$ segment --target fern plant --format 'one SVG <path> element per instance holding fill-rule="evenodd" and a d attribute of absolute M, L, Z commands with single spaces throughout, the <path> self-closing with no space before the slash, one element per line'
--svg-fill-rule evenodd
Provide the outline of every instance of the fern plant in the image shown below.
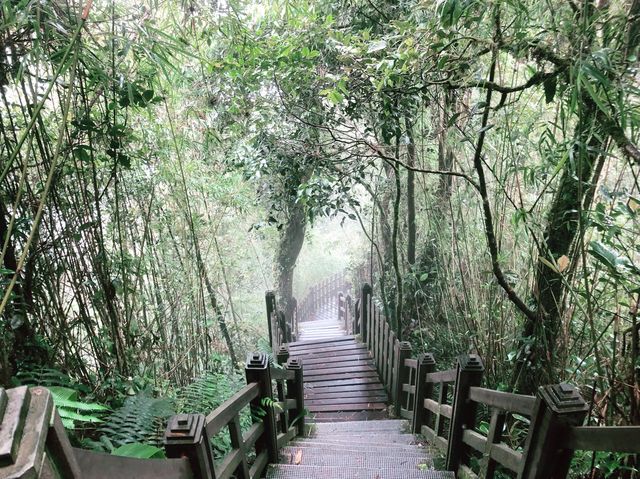
<path fill-rule="evenodd" d="M 183 413 L 196 413 L 207 414 L 215 409 L 244 385 L 242 379 L 236 375 L 229 375 L 209 372 L 193 382 L 177 391 L 176 403 L 178 412 Z M 215 457 L 220 458 L 230 451 L 232 447 L 228 433 L 225 428 L 221 433 L 211 438 L 212 449 Z M 243 411 L 240 416 L 241 429 L 246 430 L 251 426 L 251 418 L 248 411 Z"/>
<path fill-rule="evenodd" d="M 107 407 L 97 403 L 91 402 L 86 402 L 79 399 L 77 391 L 69 388 L 57 386 L 50 386 L 48 389 L 50 390 L 54 403 L 57 408 L 64 426 L 68 429 L 75 429 L 78 423 L 103 423 L 102 415 L 109 409 Z"/>
<path fill-rule="evenodd" d="M 165 398 L 154 398 L 146 393 L 141 393 L 127 398 L 122 406 L 113 412 L 97 430 L 102 434 L 99 442 L 93 441 L 87 441 L 92 448 L 104 450 L 111 452 L 123 445 L 133 443 L 138 443 L 154 445 L 160 445 L 167 418 L 174 413 L 171 401 Z"/>
<path fill-rule="evenodd" d="M 48 368 L 36 368 L 26 371 L 21 371 L 16 376 L 17 381 L 23 385 L 44 386 L 50 390 L 54 403 L 58 410 L 65 428 L 70 430 L 74 430 L 84 424 L 97 424 L 103 421 L 102 416 L 110 409 L 105 406 L 81 397 L 87 392 L 86 386 L 73 381 L 69 376 L 56 369 Z"/>

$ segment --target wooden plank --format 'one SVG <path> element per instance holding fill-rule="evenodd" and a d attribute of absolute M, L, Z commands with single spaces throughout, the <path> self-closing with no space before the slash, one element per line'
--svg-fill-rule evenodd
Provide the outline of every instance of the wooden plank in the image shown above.
<path fill-rule="evenodd" d="M 268 454 L 264 451 L 258 455 L 250 469 L 250 479 L 256 479 L 262 477 L 264 470 L 268 463 Z"/>
<path fill-rule="evenodd" d="M 319 369 L 304 370 L 304 376 L 305 380 L 329 374 L 351 373 L 362 372 L 375 372 L 375 369 L 369 365 L 365 364 L 355 364 L 350 366 L 338 367 L 334 367 Z"/>
<path fill-rule="evenodd" d="M 342 405 L 347 404 L 378 403 L 382 403 L 386 404 L 387 400 L 386 396 L 376 396 L 364 397 L 361 396 L 357 397 L 353 397 L 331 398 L 329 399 L 325 398 L 311 399 L 305 400 L 305 406 L 320 405 L 328 405 L 335 404 Z"/>
<path fill-rule="evenodd" d="M 332 386 L 341 386 L 363 384 L 373 384 L 380 385 L 378 377 L 358 377 L 360 378 L 338 379 L 334 380 L 329 384 Z M 312 383 L 310 386 L 313 387 L 321 387 L 327 386 L 327 383 L 321 381 Z M 305 384 L 305 388 L 307 387 Z"/>
<path fill-rule="evenodd" d="M 254 399 L 259 395 L 260 389 L 257 383 L 248 384 L 208 415 L 205 420 L 205 426 L 210 437 L 217 435 L 233 418 L 236 415 Z"/>
<path fill-rule="evenodd" d="M 517 394 L 502 392 L 479 387 L 471 387 L 469 393 L 470 400 L 507 411 L 529 416 L 532 414 L 536 398 L 532 396 Z"/>
<path fill-rule="evenodd" d="M 296 400 L 294 399 L 286 399 L 284 400 L 275 402 L 277 409 L 284 411 L 292 409 L 295 409 L 296 405 Z"/>
<path fill-rule="evenodd" d="M 330 374 L 318 376 L 310 377 L 305 376 L 305 382 L 316 383 L 320 382 L 335 381 L 348 380 L 352 378 L 357 379 L 372 379 L 378 382 L 378 377 L 377 372 L 373 371 L 362 371 L 364 372 L 359 372 L 336 374 Z"/>
<path fill-rule="evenodd" d="M 445 438 L 437 435 L 434 430 L 427 426 L 422 426 L 421 430 L 421 434 L 425 436 L 432 444 L 436 446 L 441 450 L 446 451 L 448 448 L 448 440 Z"/>
<path fill-rule="evenodd" d="M 312 415 L 314 422 L 322 423 L 333 422 L 356 421 L 383 420 L 388 418 L 388 414 L 386 410 L 362 410 L 358 411 L 330 412 L 316 412 Z"/>
<path fill-rule="evenodd" d="M 435 372 L 427 374 L 425 378 L 426 382 L 434 382 L 432 383 L 444 382 L 446 383 L 455 381 L 457 372 L 457 369 L 453 368 L 448 370 Z"/>
<path fill-rule="evenodd" d="M 292 380 L 294 377 L 294 373 L 291 371 L 287 371 L 287 370 L 274 367 L 272 367 L 271 370 L 271 376 L 272 380 Z"/>
<path fill-rule="evenodd" d="M 290 352 L 298 352 L 306 350 L 313 350 L 324 349 L 334 347 L 353 345 L 360 344 L 352 338 L 345 336 L 335 338 L 328 338 L 324 340 L 318 340 L 305 342 L 305 344 L 300 344 L 297 346 L 293 346 L 289 345 Z"/>
<path fill-rule="evenodd" d="M 486 450 L 487 438 L 481 434 L 475 431 L 471 430 L 464 430 L 462 436 L 462 442 L 466 444 L 475 450 L 482 453 Z"/>
<path fill-rule="evenodd" d="M 411 394 L 415 394 L 416 389 L 416 385 L 404 384 L 402 386 L 402 391 Z"/>
<path fill-rule="evenodd" d="M 320 412 L 325 411 L 329 412 L 346 411 L 374 410 L 379 410 L 387 408 L 387 403 L 370 403 L 365 402 L 361 403 L 342 404 L 322 405 L 312 405 L 308 407 L 310 412 Z"/>
<path fill-rule="evenodd" d="M 347 385 L 335 385 L 333 384 L 325 386 L 315 385 L 308 385 L 305 389 L 305 394 L 311 394 L 315 393 L 319 394 L 326 393 L 349 393 L 354 392 L 375 391 L 377 390 L 384 391 L 384 387 L 376 381 L 368 384 L 361 384 L 359 383 Z"/>
<path fill-rule="evenodd" d="M 370 400 L 373 398 L 382 398 L 381 401 L 388 402 L 388 397 L 382 389 L 378 391 L 362 391 L 346 392 L 315 394 L 311 394 L 305 395 L 305 403 L 308 401 L 312 401 L 320 399 L 338 399 L 361 398 L 368 400 Z"/>
<path fill-rule="evenodd" d="M 290 351 L 290 356 L 299 356 L 309 354 L 319 354 L 338 351 L 365 351 L 366 347 L 358 343 L 346 343 L 341 345 L 329 344 L 328 345 L 314 348 L 295 349 Z"/>
<path fill-rule="evenodd" d="M 416 369 L 417 367 L 417 359 L 416 359 L 408 358 L 410 359 L 405 359 L 404 364 L 404 366 L 408 367 L 412 369 Z"/>
<path fill-rule="evenodd" d="M 302 359 L 306 362 L 310 359 L 322 359 L 342 357 L 351 356 L 359 356 L 366 355 L 371 358 L 371 356 L 364 346 L 356 348 L 346 349 L 335 351 L 318 352 L 301 354 L 290 354 L 289 357 L 294 358 L 298 358 Z"/>
<path fill-rule="evenodd" d="M 640 426 L 581 426 L 569 428 L 565 442 L 566 447 L 575 450 L 604 451 L 626 453 L 640 453 Z"/>
<path fill-rule="evenodd" d="M 373 361 L 368 354 L 350 354 L 352 355 L 340 356 L 330 356 L 323 358 L 305 358 L 304 367 L 306 371 L 310 367 L 317 364 L 330 364 L 349 361 L 368 361 L 373 365 Z"/>
<path fill-rule="evenodd" d="M 450 419 L 452 412 L 452 406 L 445 404 L 441 404 L 433 399 L 426 398 L 423 405 L 426 409 L 434 413 L 445 417 Z"/>
<path fill-rule="evenodd" d="M 83 475 L 82 478 L 101 479 L 124 478 L 149 479 L 161 479 L 165 478 L 178 479 L 191 479 L 193 475 L 188 458 L 170 459 L 142 459 L 116 456 L 77 448 L 73 448 L 76 460 Z"/>
<path fill-rule="evenodd" d="M 264 422 L 255 422 L 243 436 L 243 440 L 247 449 L 251 449 L 254 445 L 258 438 L 261 436 L 264 431 Z"/>
<path fill-rule="evenodd" d="M 494 444 L 491 450 L 491 458 L 505 467 L 510 470 L 516 472 L 520 470 L 522 463 L 522 453 L 521 453 L 510 448 L 504 443 Z"/>
<path fill-rule="evenodd" d="M 364 366 L 362 365 L 373 367 L 373 361 L 369 358 L 361 360 L 355 360 L 345 361 L 326 363 L 316 363 L 308 364 L 306 361 L 304 364 L 304 368 L 305 374 L 312 371 L 327 369 L 332 368 L 340 368 L 358 366 Z"/>
<path fill-rule="evenodd" d="M 242 454 L 240 450 L 236 449 L 232 449 L 227 455 L 223 457 L 221 461 L 216 465 L 215 470 L 215 475 L 216 479 L 230 479 L 242 461 Z"/>

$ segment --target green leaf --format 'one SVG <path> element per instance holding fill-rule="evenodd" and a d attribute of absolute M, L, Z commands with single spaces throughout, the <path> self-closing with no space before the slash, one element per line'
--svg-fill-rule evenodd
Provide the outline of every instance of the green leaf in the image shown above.
<path fill-rule="evenodd" d="M 337 105 L 341 103 L 344 99 L 344 95 L 337 90 L 333 89 L 335 90 L 330 90 L 328 94 L 327 93 L 327 97 L 333 104 Z"/>
<path fill-rule="evenodd" d="M 120 446 L 112 451 L 112 455 L 127 457 L 147 459 L 154 458 L 164 458 L 165 456 L 164 451 L 160 448 L 140 443 L 128 443 Z"/>
<path fill-rule="evenodd" d="M 72 401 L 59 398 L 57 399 L 55 395 L 53 396 L 56 407 L 61 408 L 73 409 L 81 411 L 107 411 L 110 409 L 100 404 L 94 403 L 88 403 L 77 401 Z"/>
<path fill-rule="evenodd" d="M 367 53 L 372 53 L 383 50 L 387 47 L 387 42 L 384 40 L 379 40 L 370 43 L 368 48 Z"/>
<path fill-rule="evenodd" d="M 83 422 L 96 423 L 100 423 L 105 422 L 100 418 L 93 415 L 80 414 L 64 408 L 58 408 L 58 411 L 61 417 L 61 418 L 76 421 Z"/>
<path fill-rule="evenodd" d="M 54 402 L 57 399 L 63 400 L 76 401 L 78 398 L 78 393 L 76 390 L 64 387 L 58 386 L 50 386 L 48 388 L 54 398 Z"/>

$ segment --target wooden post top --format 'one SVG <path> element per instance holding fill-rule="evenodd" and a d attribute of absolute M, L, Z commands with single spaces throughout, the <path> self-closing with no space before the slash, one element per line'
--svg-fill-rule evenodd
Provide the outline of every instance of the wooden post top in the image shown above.
<path fill-rule="evenodd" d="M 558 384 L 539 387 L 539 395 L 546 403 L 549 408 L 556 414 L 561 414 L 584 413 L 588 411 L 588 406 L 575 386 L 565 383 Z"/>
<path fill-rule="evenodd" d="M 458 357 L 458 364 L 461 371 L 470 372 L 483 372 L 485 369 L 482 361 L 479 355 L 475 354 L 466 354 Z"/>
<path fill-rule="evenodd" d="M 27 385 L 7 390 L 0 388 L 0 477 L 8 479 L 16 479 L 38 477 L 43 473 L 51 471 L 51 463 L 46 459 L 45 445 L 49 428 L 54 412 L 53 401 L 50 393 L 46 388 L 36 387 L 29 389 Z M 54 473 L 53 477 L 59 477 Z"/>

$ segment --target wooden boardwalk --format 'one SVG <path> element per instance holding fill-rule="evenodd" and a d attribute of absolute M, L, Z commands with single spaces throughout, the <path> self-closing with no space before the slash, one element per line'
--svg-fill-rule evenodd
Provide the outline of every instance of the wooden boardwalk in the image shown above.
<path fill-rule="evenodd" d="M 290 357 L 301 359 L 304 369 L 305 406 L 315 417 L 315 422 L 379 419 L 387 418 L 387 404 L 388 398 L 366 346 L 361 343 L 353 336 L 345 334 L 344 326 L 337 321 L 337 308 L 318 312 L 316 320 L 300 323 L 300 341 L 289 343 Z"/>

